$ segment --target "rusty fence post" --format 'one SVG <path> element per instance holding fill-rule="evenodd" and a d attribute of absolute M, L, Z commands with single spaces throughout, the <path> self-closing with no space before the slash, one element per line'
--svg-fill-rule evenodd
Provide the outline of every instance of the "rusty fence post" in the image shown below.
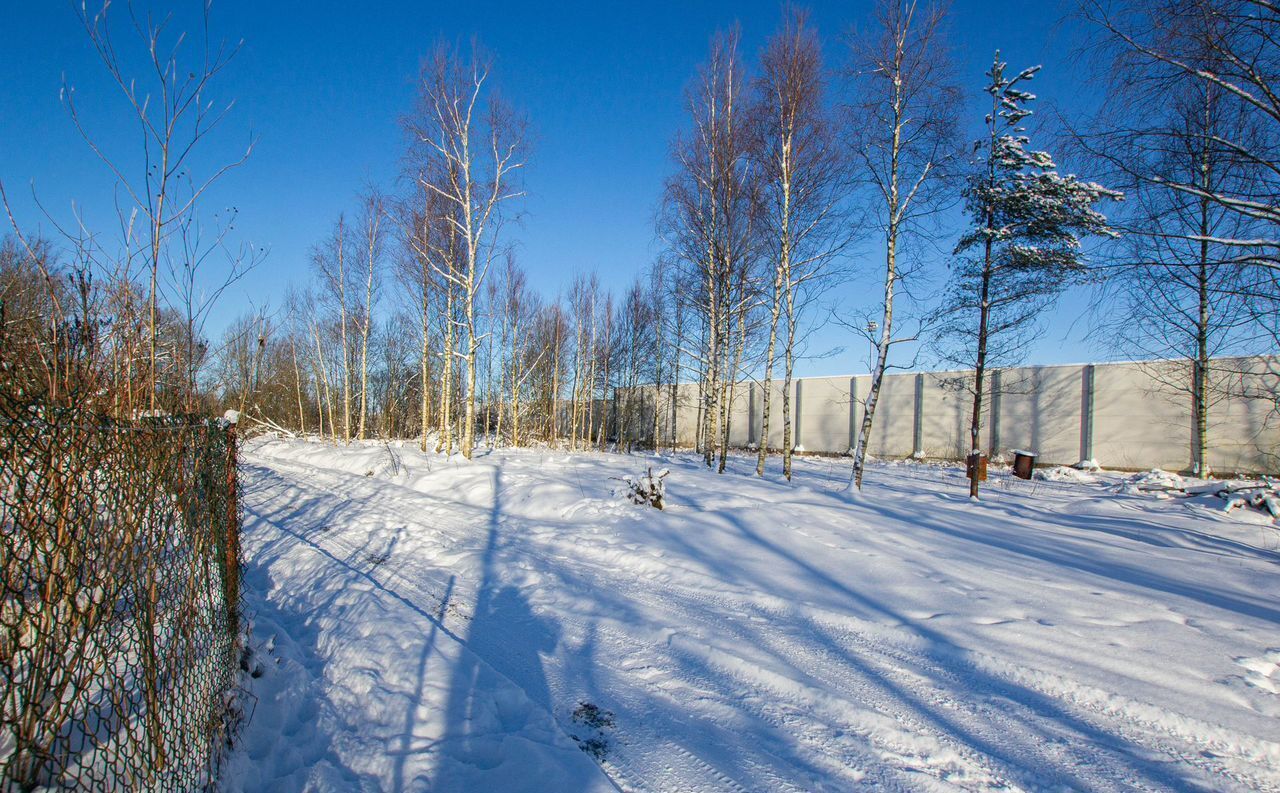
<path fill-rule="evenodd" d="M 238 633 L 239 621 L 239 566 L 240 562 L 239 543 L 240 523 L 238 505 L 237 449 L 237 437 L 236 426 L 233 422 L 225 428 L 227 449 L 226 454 L 227 518 L 225 541 L 225 567 L 226 571 L 224 596 L 228 614 L 228 624 L 234 638 Z"/>

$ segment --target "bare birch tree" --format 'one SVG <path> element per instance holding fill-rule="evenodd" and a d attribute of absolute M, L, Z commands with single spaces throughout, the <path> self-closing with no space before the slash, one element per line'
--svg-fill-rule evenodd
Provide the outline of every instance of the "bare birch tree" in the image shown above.
<path fill-rule="evenodd" d="M 764 373 L 760 446 L 757 455 L 756 474 L 763 477 L 768 446 L 773 375 L 778 336 L 781 328 L 783 349 L 783 474 L 790 480 L 793 454 L 791 394 L 802 310 L 822 283 L 831 260 L 849 234 L 839 210 L 845 189 L 843 163 L 835 143 L 825 96 L 826 84 L 819 37 L 807 22 L 807 13 L 789 10 L 780 30 L 770 39 L 762 53 L 760 75 L 757 80 L 753 124 L 753 157 L 759 164 L 763 202 L 761 228 L 772 271 Z"/>
<path fill-rule="evenodd" d="M 434 161 L 438 167 L 420 170 L 420 184 L 452 206 L 444 216 L 456 234 L 460 246 L 458 266 L 437 269 L 439 276 L 457 287 L 464 343 L 455 354 L 465 363 L 465 407 L 460 451 L 469 458 L 473 449 L 476 416 L 477 356 L 482 340 L 477 313 L 482 287 L 495 252 L 503 205 L 523 194 L 515 180 L 525 158 L 525 132 L 523 120 L 488 88 L 492 62 L 475 42 L 465 55 L 460 48 L 441 41 L 428 58 L 420 79 L 420 109 L 409 125 L 424 155 Z"/>
<path fill-rule="evenodd" d="M 1226 396 L 1231 364 L 1214 362 L 1214 356 L 1273 351 L 1275 347 L 1277 228 L 1276 191 L 1280 186 L 1277 141 L 1280 137 L 1280 109 L 1272 92 L 1280 75 L 1276 41 L 1280 26 L 1275 10 L 1254 3 L 1166 0 L 1152 3 L 1083 3 L 1084 17 L 1103 33 L 1085 50 L 1108 90 L 1103 108 L 1071 131 L 1085 165 L 1128 193 L 1127 210 L 1118 221 L 1124 239 L 1111 247 L 1103 273 L 1108 276 L 1102 332 L 1122 354 L 1156 359 L 1145 368 L 1165 389 L 1187 396 L 1194 419 L 1189 451 L 1190 469 L 1207 476 L 1211 406 Z"/>
<path fill-rule="evenodd" d="M 875 23 L 853 41 L 851 70 L 857 88 L 850 120 L 851 147 L 858 166 L 858 178 L 869 195 L 870 215 L 883 235 L 885 254 L 882 298 L 878 313 L 865 324 L 875 348 L 869 389 L 863 401 L 863 413 L 854 447 L 851 486 L 861 489 L 874 417 L 893 345 L 917 340 L 918 332 L 897 333 L 895 302 L 909 270 L 904 260 L 905 246 L 924 242 L 919 235 L 942 208 L 953 202 L 948 169 L 957 155 L 956 114 L 958 95 L 942 30 L 946 12 L 943 5 L 923 5 L 914 0 L 881 0 L 876 7 Z"/>
<path fill-rule="evenodd" d="M 365 440 L 368 411 L 369 379 L 369 343 L 372 330 L 376 288 L 378 283 L 385 244 L 385 225 L 387 210 L 385 199 L 377 189 L 370 189 L 362 200 L 362 213 L 360 219 L 360 265 L 363 270 L 364 302 L 357 315 L 357 325 L 360 336 L 360 397 L 357 439 Z"/>
<path fill-rule="evenodd" d="M 342 440 L 348 444 L 352 437 L 352 416 L 353 400 L 351 335 L 352 331 L 352 314 L 348 293 L 351 274 L 350 265 L 351 244 L 348 238 L 345 217 L 340 215 L 328 240 L 314 249 L 312 255 L 313 265 L 320 277 L 323 290 L 321 298 L 334 314 L 333 324 L 339 344 L 339 356 L 338 367 L 342 382 Z M 320 344 L 318 327 L 316 344 Z"/>
<path fill-rule="evenodd" d="M 420 450 L 425 452 L 433 424 L 432 396 L 440 384 L 433 381 L 435 375 L 433 339 L 440 341 L 442 334 L 432 333 L 444 313 L 439 305 L 444 282 L 438 275 L 439 271 L 448 267 L 450 228 L 443 218 L 444 200 L 434 191 L 423 188 L 417 172 L 411 168 L 413 194 L 401 202 L 395 214 L 397 220 L 403 251 L 396 268 L 398 279 L 406 290 L 406 302 L 412 300 L 416 315 L 419 334 L 418 354 Z M 442 405 L 446 395 L 439 393 Z"/>
<path fill-rule="evenodd" d="M 748 116 L 744 92 L 745 74 L 738 54 L 739 32 L 735 29 L 713 37 L 710 56 L 687 92 L 686 101 L 693 129 L 690 135 L 678 137 L 673 148 L 678 171 L 668 180 L 662 217 L 662 233 L 690 291 L 685 304 L 696 314 L 698 346 L 688 351 L 699 366 L 699 425 L 696 433 L 705 464 L 710 468 L 719 456 L 719 469 L 724 469 L 727 452 L 729 410 L 746 343 L 746 333 L 754 328 L 746 316 L 758 305 L 759 291 L 757 287 L 759 184 L 749 160 L 750 146 Z"/>
<path fill-rule="evenodd" d="M 1191 81 L 1216 90 L 1222 98 L 1237 102 L 1248 123 L 1214 136 L 1213 142 L 1253 168 L 1255 178 L 1206 189 L 1195 172 L 1152 176 L 1166 189 L 1205 200 L 1253 222 L 1249 227 L 1258 232 L 1244 237 L 1210 238 L 1210 242 L 1235 249 L 1234 263 L 1280 270 L 1280 123 L 1280 11 L 1268 0 L 1117 0 L 1113 2 L 1086 0 L 1082 4 L 1083 17 L 1104 34 L 1102 46 L 1114 54 L 1133 79 L 1168 86 L 1174 81 Z"/>

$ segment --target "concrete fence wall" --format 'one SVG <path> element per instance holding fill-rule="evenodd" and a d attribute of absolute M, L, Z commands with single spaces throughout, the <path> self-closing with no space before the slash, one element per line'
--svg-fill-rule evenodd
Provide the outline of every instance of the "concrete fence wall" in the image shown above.
<path fill-rule="evenodd" d="M 1138 362 L 1013 368 L 993 371 L 984 390 L 985 417 L 981 435 L 983 447 L 996 458 L 1018 448 L 1037 452 L 1039 464 L 1073 464 L 1090 458 L 1109 468 L 1189 470 L 1195 429 L 1190 392 L 1191 370 L 1186 362 Z M 962 459 L 971 446 L 969 434 L 973 372 L 898 373 L 884 378 L 868 451 L 879 458 Z M 1280 357 L 1216 359 L 1212 367 L 1207 459 L 1211 469 L 1221 472 L 1271 472 L 1280 470 Z M 793 445 L 801 452 L 844 454 L 854 445 L 870 383 L 869 375 L 797 379 L 792 385 Z M 762 442 L 763 384 L 755 382 L 736 383 L 729 417 L 731 446 L 756 447 Z M 655 402 L 652 386 L 640 397 L 631 397 L 619 430 L 629 438 L 651 443 L 654 405 L 661 412 L 660 441 L 670 443 L 671 388 L 664 388 Z M 701 416 L 696 384 L 682 384 L 675 389 L 677 445 L 694 446 Z M 771 387 L 768 447 L 782 447 L 782 385 L 776 381 Z"/>

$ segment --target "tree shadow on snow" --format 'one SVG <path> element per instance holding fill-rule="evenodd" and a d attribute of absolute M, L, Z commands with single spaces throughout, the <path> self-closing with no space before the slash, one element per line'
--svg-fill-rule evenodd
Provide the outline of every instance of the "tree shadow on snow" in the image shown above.
<path fill-rule="evenodd" d="M 447 588 L 420 654 L 416 672 L 417 678 L 414 700 L 406 710 L 405 723 L 393 771 L 392 790 L 398 792 L 406 789 L 406 766 L 409 756 L 414 752 L 413 739 L 418 720 L 419 707 L 416 705 L 421 702 L 425 693 L 428 677 L 428 662 L 433 652 L 453 593 L 456 577 L 450 576 Z"/>
<path fill-rule="evenodd" d="M 499 557 L 506 542 L 502 534 L 504 512 L 501 470 L 493 469 L 493 501 L 487 517 L 487 530 L 474 611 L 463 637 L 445 625 L 445 615 L 455 597 L 455 576 L 450 576 L 442 597 L 382 564 L 393 556 L 402 530 L 390 534 L 371 532 L 359 546 L 347 547 L 328 534 L 329 527 L 360 518 L 363 505 L 333 493 L 300 488 L 267 466 L 251 466 L 258 504 L 286 505 L 260 511 L 246 503 L 246 510 L 278 531 L 279 539 L 269 541 L 258 552 L 260 565 L 286 552 L 294 540 L 303 543 L 331 562 L 423 617 L 430 623 L 417 662 L 417 689 L 406 710 L 404 729 L 396 746 L 388 747 L 394 758 L 388 789 L 396 791 L 431 789 L 436 793 L 467 789 L 484 770 L 501 764 L 504 738 L 519 732 L 526 720 L 542 718 L 554 709 L 541 654 L 554 651 L 562 634 L 557 622 L 535 614 L 521 588 L 501 582 Z M 413 736 L 421 720 L 421 702 L 432 676 L 448 675 L 443 735 L 425 744 Z M 436 655 L 439 633 L 467 647 L 451 670 L 429 668 L 429 658 Z M 336 601 L 343 589 L 338 586 L 312 610 L 344 622 Z M 509 697 L 491 695 L 513 684 L 524 692 L 527 702 L 512 702 Z M 411 759 L 432 756 L 431 771 Z M 365 777 L 360 785 L 380 784 Z M 475 506 L 459 503 L 457 507 L 472 510 Z M 437 600 L 431 611 L 423 607 Z M 574 791 L 561 785 L 556 790 Z"/>
<path fill-rule="evenodd" d="M 891 624 L 901 624 L 923 640 L 923 663 L 913 670 L 958 700 L 985 700 L 1026 726 L 1021 735 L 1010 734 L 1002 724 L 996 732 L 969 728 L 961 723 L 943 701 L 934 701 L 897 683 L 824 628 L 806 619 L 803 634 L 817 640 L 823 649 L 864 680 L 873 682 L 883 693 L 910 710 L 918 718 L 943 734 L 951 735 L 988 758 L 1012 778 L 1033 787 L 1089 787 L 1088 779 L 1075 779 L 1070 768 L 1088 768 L 1088 756 L 1079 757 L 1067 767 L 1061 757 L 1044 752 L 1046 747 L 1072 756 L 1081 746 L 1103 751 L 1124 768 L 1126 777 L 1176 789 L 1189 784 L 1176 770 L 1150 760 L 1145 749 L 1077 717 L 1047 695 L 988 672 L 968 658 L 968 650 L 958 647 L 920 620 L 894 610 L 882 602 L 833 578 L 830 574 L 755 531 L 748 523 L 724 514 L 743 537 L 767 551 L 779 564 L 795 568 L 817 586 L 835 593 Z M 1043 729 L 1045 718 L 1055 728 L 1052 734 Z M 786 660 L 784 647 L 778 659 Z"/>
<path fill-rule="evenodd" d="M 502 743 L 508 734 L 519 731 L 525 719 L 544 717 L 553 722 L 551 696 L 541 654 L 554 652 L 561 636 L 558 624 L 535 613 L 519 587 L 501 582 L 499 555 L 504 546 L 502 474 L 499 468 L 493 467 L 493 499 L 474 610 L 465 641 L 467 650 L 453 669 L 445 712 L 445 733 L 437 745 L 440 756 L 433 793 L 464 790 L 473 769 L 489 769 L 504 762 Z M 492 694 L 513 683 L 528 697 L 528 703 L 495 703 Z M 557 786 L 566 793 L 574 791 Z"/>
<path fill-rule="evenodd" d="M 813 646 L 817 654 L 841 667 L 850 684 L 865 684 L 869 708 L 901 713 L 930 732 L 949 737 L 986 760 L 984 764 L 1015 783 L 1032 788 L 1088 788 L 1098 783 L 1098 773 L 1113 783 L 1138 780 L 1166 789 L 1181 789 L 1192 783 L 1178 768 L 1151 758 L 1148 750 L 1119 733 L 1089 722 L 1047 694 L 984 669 L 980 660 L 927 624 L 927 619 L 910 616 L 857 584 L 838 579 L 818 563 L 786 548 L 785 535 L 766 532 L 731 508 L 716 508 L 719 498 L 711 494 L 708 503 L 693 506 L 703 520 L 722 521 L 727 529 L 758 550 L 739 559 L 687 529 L 657 533 L 663 546 L 713 572 L 718 579 L 749 591 L 778 593 L 772 570 L 781 578 L 807 581 L 805 599 L 826 593 L 832 603 L 847 602 L 851 613 L 867 614 L 876 623 L 899 626 L 915 635 L 919 650 L 898 656 L 873 641 L 866 646 L 798 611 L 781 616 L 768 608 L 721 625 L 734 643 L 749 646 L 793 670 L 795 680 L 808 680 L 811 672 L 796 654 L 796 647 Z M 759 715 L 751 692 L 734 689 L 733 682 L 708 665 L 701 647 L 673 648 L 668 656 L 692 678 L 712 688 L 744 718 L 763 727 L 755 741 L 768 736 L 770 753 L 783 756 L 791 753 L 787 734 Z M 895 769 L 867 757 L 868 784 L 897 787 L 907 780 Z M 698 611 L 704 605 L 676 590 L 665 593 L 672 606 Z M 730 738 L 723 748 L 742 772 L 751 757 Z M 892 517 L 924 524 L 933 531 L 951 528 L 943 520 L 930 521 L 904 511 Z M 1136 583 L 1167 592 L 1175 587 L 1148 574 Z M 838 679 L 822 682 L 858 701 L 858 694 Z M 1069 566 L 1082 566 L 1083 559 L 1045 558 Z M 720 770 L 731 775 L 736 771 L 720 758 Z M 845 503 L 821 498 L 830 507 L 848 508 Z M 755 628 L 766 622 L 783 635 Z M 925 679 L 927 685 L 906 685 L 913 677 Z M 796 756 L 787 759 L 796 769 L 805 768 Z M 658 713 L 653 718 L 679 718 L 679 714 Z M 808 768 L 815 778 L 822 779 L 820 769 Z M 957 710 L 956 703 L 972 703 Z"/>

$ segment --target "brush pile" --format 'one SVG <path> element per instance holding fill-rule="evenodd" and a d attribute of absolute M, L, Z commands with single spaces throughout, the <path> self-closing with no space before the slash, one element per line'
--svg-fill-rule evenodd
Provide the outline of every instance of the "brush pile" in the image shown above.
<path fill-rule="evenodd" d="M 1280 519 L 1280 482 L 1268 477 L 1250 480 L 1225 480 L 1188 484 L 1181 476 L 1156 469 L 1132 477 L 1121 485 L 1120 492 L 1135 494 L 1141 493 L 1154 494 L 1160 497 L 1216 497 L 1222 500 L 1223 511 L 1230 512 L 1239 509 L 1250 509 L 1265 513 L 1274 519 Z"/>

